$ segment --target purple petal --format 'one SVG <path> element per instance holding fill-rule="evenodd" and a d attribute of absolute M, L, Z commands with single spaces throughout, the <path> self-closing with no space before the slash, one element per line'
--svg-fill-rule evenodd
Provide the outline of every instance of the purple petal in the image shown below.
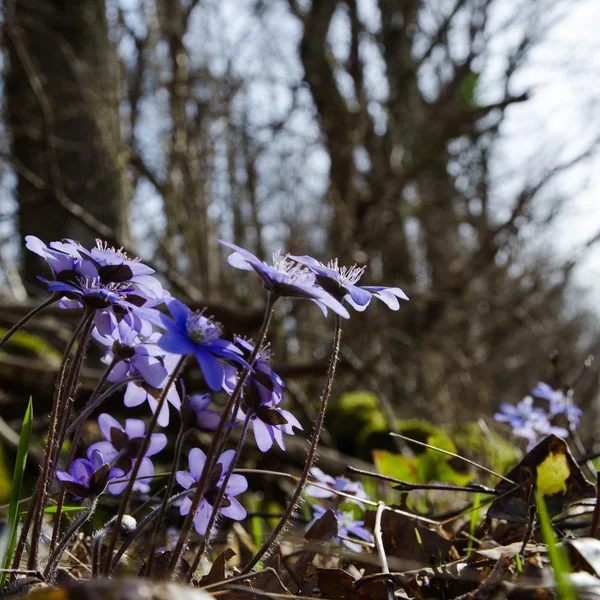
<path fill-rule="evenodd" d="M 106 440 L 111 440 L 110 430 L 113 428 L 124 431 L 122 425 L 115 419 L 107 413 L 103 413 L 98 417 L 98 422 L 100 429 Z"/>
<path fill-rule="evenodd" d="M 230 477 L 229 481 L 226 488 L 226 493 L 230 496 L 235 496 L 246 491 L 248 487 L 248 483 L 245 477 L 241 475 L 233 473 Z"/>
<path fill-rule="evenodd" d="M 180 515 L 184 516 L 188 514 L 190 510 L 192 505 L 192 501 L 189 497 L 185 497 L 181 502 L 180 509 Z"/>
<path fill-rule="evenodd" d="M 129 438 L 137 438 L 144 437 L 145 431 L 145 426 L 144 421 L 137 419 L 126 419 L 125 426 L 125 432 Z"/>
<path fill-rule="evenodd" d="M 68 473 L 67 472 L 57 468 L 56 473 L 57 478 L 61 481 L 69 481 L 73 482 L 74 480 L 72 476 Z"/>
<path fill-rule="evenodd" d="M 25 239 L 26 243 L 25 245 L 27 249 L 40 256 L 46 260 L 46 252 L 48 248 L 44 242 L 35 236 L 31 235 L 27 235 L 24 239 Z"/>
<path fill-rule="evenodd" d="M 218 391 L 221 389 L 224 376 L 223 368 L 217 359 L 211 354 L 203 348 L 197 346 L 195 349 L 195 355 L 207 385 L 213 391 Z"/>
<path fill-rule="evenodd" d="M 212 507 L 204 500 L 203 500 L 197 510 L 194 520 L 194 526 L 198 534 L 205 535 L 207 526 L 212 512 Z"/>
<path fill-rule="evenodd" d="M 155 472 L 154 466 L 152 462 L 148 457 L 142 458 L 136 481 L 133 487 L 134 490 L 138 490 L 143 493 L 148 492 L 150 488 L 151 478 Z"/>
<path fill-rule="evenodd" d="M 185 331 L 186 326 L 186 322 L 189 316 L 194 313 L 184 304 L 178 300 L 174 298 L 169 298 L 165 303 L 169 312 L 177 324 L 181 331 Z"/>
<path fill-rule="evenodd" d="M 188 457 L 188 461 L 189 467 L 191 473 L 197 481 L 200 479 L 206 460 L 206 455 L 198 448 L 192 448 L 189 453 Z"/>
<path fill-rule="evenodd" d="M 176 480 L 179 485 L 186 489 L 188 489 L 194 485 L 195 485 L 196 481 L 193 476 L 189 472 L 183 471 L 177 471 L 176 476 Z M 180 513 L 183 514 L 185 513 Z"/>
<path fill-rule="evenodd" d="M 160 388 L 160 387 L 168 376 L 166 369 L 164 367 L 159 360 L 151 356 L 137 355 L 135 359 L 134 365 L 147 384 L 155 388 Z"/>
<path fill-rule="evenodd" d="M 167 436 L 161 433 L 157 433 L 151 435 L 150 443 L 147 451 L 145 456 L 152 456 L 163 450 L 167 443 Z"/>
<path fill-rule="evenodd" d="M 196 348 L 195 344 L 186 336 L 181 333 L 167 332 L 161 336 L 157 343 L 157 345 L 165 351 L 173 354 L 182 355 L 192 354 Z"/>
<path fill-rule="evenodd" d="M 92 465 L 88 460 L 84 459 L 75 459 L 72 463 L 70 469 L 73 480 L 78 483 L 87 487 L 90 479 L 94 472 L 94 469 Z"/>
<path fill-rule="evenodd" d="M 222 507 L 219 512 L 223 515 L 233 520 L 239 521 L 245 519 L 247 515 L 246 511 L 240 503 L 234 498 L 230 497 L 229 499 L 231 504 L 227 507 Z"/>
<path fill-rule="evenodd" d="M 168 406 L 168 402 L 164 402 L 162 406 L 158 417 L 157 422 L 162 428 L 168 426 L 170 419 L 170 414 Z M 147 397 L 150 408 L 153 414 L 155 413 L 158 407 L 158 400 L 149 394 Z"/>
<path fill-rule="evenodd" d="M 96 448 L 91 453 L 90 457 L 90 461 L 95 471 L 96 471 L 105 464 L 105 461 L 101 452 L 101 451 Z"/>
<path fill-rule="evenodd" d="M 222 475 L 221 479 L 223 478 L 225 473 L 229 468 L 236 452 L 232 448 L 222 453 L 217 462 L 222 465 Z"/>
<path fill-rule="evenodd" d="M 108 441 L 101 441 L 91 445 L 88 449 L 86 455 L 91 458 L 93 452 L 97 450 L 101 453 L 105 462 L 111 463 L 117 455 L 118 453 L 112 444 Z"/>
<path fill-rule="evenodd" d="M 272 447 L 274 438 L 272 431 L 273 428 L 266 425 L 259 419 L 254 419 L 253 422 L 254 435 L 256 442 L 257 446 L 261 452 L 266 452 Z"/>
<path fill-rule="evenodd" d="M 348 285 L 344 287 L 348 292 L 354 303 L 360 306 L 368 306 L 371 300 L 371 294 L 367 291 L 360 287 L 353 285 Z"/>
<path fill-rule="evenodd" d="M 142 404 L 146 401 L 148 397 L 148 392 L 139 385 L 131 381 L 127 386 L 126 391 L 124 397 L 124 405 L 128 408 L 137 406 Z"/>

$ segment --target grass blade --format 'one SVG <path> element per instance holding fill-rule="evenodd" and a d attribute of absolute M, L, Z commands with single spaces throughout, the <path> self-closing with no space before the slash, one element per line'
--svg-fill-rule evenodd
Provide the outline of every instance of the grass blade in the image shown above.
<path fill-rule="evenodd" d="M 4 569 L 10 568 L 16 544 L 19 518 L 18 508 L 31 435 L 33 414 L 32 398 L 30 397 L 23 421 L 18 446 L 16 459 L 13 476 L 12 489 L 8 514 L 9 539 L 8 546 L 4 562 Z M 8 575 L 7 573 L 0 573 L 0 585 L 4 584 Z"/>
<path fill-rule="evenodd" d="M 558 597 L 564 600 L 577 600 L 575 589 L 569 577 L 571 570 L 570 562 L 565 549 L 557 544 L 556 538 L 543 496 L 537 489 L 535 495 L 541 532 L 547 547 L 548 556 L 552 567 L 554 571 Z"/>

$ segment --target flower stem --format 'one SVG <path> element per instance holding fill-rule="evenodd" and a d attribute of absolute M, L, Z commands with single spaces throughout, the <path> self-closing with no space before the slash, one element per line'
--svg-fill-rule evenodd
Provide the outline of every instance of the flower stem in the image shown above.
<path fill-rule="evenodd" d="M 151 436 L 155 429 L 158 421 L 159 415 L 166 400 L 169 390 L 180 373 L 187 359 L 187 356 L 182 356 L 175 368 L 162 392 L 157 404 L 157 406 L 135 460 L 127 486 L 124 491 L 109 542 L 105 560 L 103 566 L 103 571 L 106 576 L 110 570 L 112 561 L 112 555 L 118 538 L 122 520 L 127 508 L 128 504 L 142 461 L 150 445 Z"/>
<path fill-rule="evenodd" d="M 66 488 L 61 487 L 56 509 L 53 532 L 49 552 L 52 553 L 59 536 L 65 496 L 66 496 Z M 99 392 L 113 368 L 117 364 L 118 360 L 113 360 L 104 372 L 93 391 L 90 400 L 93 400 Z M 83 427 L 79 427 L 75 432 L 71 445 L 67 462 L 70 465 L 75 457 L 80 440 Z M 58 453 L 55 459 L 55 464 L 58 464 L 58 458 L 62 447 L 67 437 L 66 432 L 62 431 L 57 447 Z M 62 428 L 64 430 L 70 418 L 72 403 L 69 403 L 69 408 L 67 409 Z M 82 338 L 80 346 L 87 345 L 87 340 Z M 79 363 L 79 371 L 83 362 L 83 351 Z M 79 372 L 75 378 L 79 380 Z M 89 332 L 92 331 L 90 326 Z"/>
<path fill-rule="evenodd" d="M 190 430 L 186 427 L 183 419 L 181 419 L 180 429 L 175 444 L 174 453 L 174 457 L 171 471 L 160 507 L 158 517 L 156 521 L 152 535 L 148 557 L 145 572 L 146 576 L 150 577 L 152 573 L 152 568 L 155 551 L 158 543 L 158 535 L 167 510 L 168 500 L 171 495 L 175 480 L 176 473 L 178 469 L 181 453 L 186 435 Z"/>
<path fill-rule="evenodd" d="M 87 510 L 79 512 L 77 516 L 58 544 L 56 548 L 51 554 L 48 560 L 44 573 L 44 578 L 46 582 L 49 582 L 53 577 L 57 565 L 67 545 L 73 536 L 84 523 L 91 517 L 95 510 L 97 505 L 97 498 L 93 498 Z"/>
<path fill-rule="evenodd" d="M 190 509 L 184 521 L 178 540 L 174 549 L 166 573 L 172 573 L 176 571 L 181 555 L 186 544 L 192 527 L 195 514 L 204 496 L 209 475 L 211 473 L 218 456 L 218 450 L 220 446 L 220 440 L 232 409 L 235 405 L 241 393 L 246 380 L 250 372 L 249 368 L 245 368 L 240 375 L 237 384 L 224 409 L 217 427 L 213 435 L 207 455 L 206 462 L 197 486 Z M 265 340 L 272 317 L 274 305 L 278 296 L 270 292 L 268 298 L 263 321 L 256 345 L 247 363 L 252 367 L 260 349 Z"/>
<path fill-rule="evenodd" d="M 127 549 L 138 535 L 153 521 L 157 518 L 161 507 L 158 507 L 151 512 L 141 521 L 138 524 L 133 532 L 129 534 L 114 556 L 111 567 L 110 575 Z M 167 501 L 167 507 L 171 506 L 173 503 L 182 498 L 190 495 L 194 491 L 193 487 L 170 497 Z"/>
<path fill-rule="evenodd" d="M 2 348 L 7 341 L 22 327 L 30 320 L 40 313 L 46 308 L 61 298 L 59 296 L 53 294 L 49 299 L 43 302 L 18 321 L 0 340 L 0 348 Z"/>
<path fill-rule="evenodd" d="M 327 403 L 330 396 L 338 358 L 341 338 L 341 317 L 337 315 L 334 336 L 333 347 L 326 379 L 321 399 L 321 403 L 305 464 L 301 475 L 294 492 L 283 515 L 275 528 L 252 559 L 240 573 L 244 574 L 250 572 L 275 543 L 280 533 L 292 515 L 300 498 L 316 456 L 317 447 L 326 411 Z"/>
<path fill-rule="evenodd" d="M 95 410 L 109 397 L 119 389 L 130 382 L 141 381 L 141 376 L 136 375 L 134 376 L 127 377 L 120 381 L 113 384 L 102 394 L 95 399 L 91 397 L 87 405 L 81 413 L 71 424 L 67 429 L 65 435 L 65 439 L 67 438 L 77 430 L 81 428 L 85 421 L 89 416 Z"/>
<path fill-rule="evenodd" d="M 239 459 L 240 454 L 245 441 L 252 413 L 248 410 L 234 455 L 217 494 L 203 540 L 196 554 L 194 561 L 190 566 L 186 574 L 185 583 L 190 583 L 202 558 L 210 540 L 210 535 L 213 528 L 231 475 Z"/>
<path fill-rule="evenodd" d="M 56 385 L 49 426 L 48 445 L 39 482 L 36 499 L 33 503 L 32 517 L 28 525 L 32 526 L 31 546 L 28 561 L 28 568 L 32 570 L 38 570 L 38 556 L 43 513 L 47 494 L 52 480 L 54 455 L 53 451 L 60 428 L 59 417 L 61 410 L 63 384 L 69 357 L 76 341 L 81 335 L 87 324 L 89 316 L 87 311 L 78 325 L 69 342 L 64 354 Z M 24 523 L 19 544 L 23 541 L 21 552 L 15 554 L 15 563 L 20 559 L 29 527 Z"/>

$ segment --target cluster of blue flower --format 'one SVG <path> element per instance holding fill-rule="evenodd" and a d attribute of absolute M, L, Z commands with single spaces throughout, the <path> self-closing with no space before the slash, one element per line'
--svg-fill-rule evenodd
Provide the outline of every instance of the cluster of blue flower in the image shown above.
<path fill-rule="evenodd" d="M 552 425 L 553 418 L 564 415 L 571 429 L 577 428 L 582 414 L 581 409 L 574 405 L 561 390 L 556 390 L 544 382 L 539 382 L 528 395 L 523 398 L 517 405 L 502 403 L 499 408 L 499 412 L 494 415 L 494 419 L 499 422 L 506 423 L 510 426 L 514 435 L 528 441 L 528 450 L 532 449 L 542 437 L 552 434 L 564 438 L 568 437 L 569 431 L 563 427 Z M 548 403 L 546 408 L 534 405 L 536 398 Z"/>
<path fill-rule="evenodd" d="M 100 242 L 90 251 L 69 238 L 47 245 L 34 236 L 26 236 L 26 247 L 46 260 L 52 271 L 52 278 L 40 278 L 62 309 L 83 309 L 83 323 L 87 323 L 87 339 L 78 338 L 82 346 L 92 337 L 107 349 L 103 358 L 107 370 L 82 417 L 71 424 L 55 424 L 59 447 L 74 427 L 102 401 L 101 388 L 108 383 L 125 388 L 124 405 L 131 408 L 147 402 L 153 415 L 149 425 L 138 419 L 127 419 L 124 426 L 109 414 L 101 414 L 98 423 L 104 439 L 87 448 L 87 458 L 74 458 L 67 471 L 55 468 L 50 454 L 48 470 L 51 479 L 53 473 L 76 498 L 94 501 L 106 489 L 113 495 L 128 495 L 133 490 L 148 491 L 154 468 L 151 458 L 167 446 L 167 437 L 153 429 L 169 424 L 170 406 L 180 412 L 182 432 L 197 428 L 214 432 L 217 439 L 207 454 L 195 447 L 189 451 L 189 471 L 177 470 L 179 456 L 174 457 L 173 477 L 189 494 L 180 499 L 180 514 L 189 516 L 199 534 L 209 534 L 217 512 L 236 521 L 246 518 L 246 511 L 234 497 L 247 490 L 247 480 L 234 472 L 247 427 L 251 424 L 258 449 L 266 453 L 275 443 L 285 450 L 285 436 L 303 427 L 291 413 L 283 408 L 285 382 L 272 370 L 266 335 L 275 300 L 285 297 L 314 301 L 326 316 L 331 309 L 339 319 L 351 317 L 344 303 L 359 311 L 365 310 L 375 296 L 393 310 L 399 309 L 399 300 L 409 300 L 399 287 L 357 286 L 365 268 L 340 268 L 336 260 L 325 265 L 308 256 L 276 255 L 269 266 L 251 253 L 229 242 L 220 242 L 233 251 L 227 260 L 235 268 L 257 272 L 268 294 L 266 317 L 257 343 L 235 336 L 231 342 L 223 338 L 222 326 L 202 311 L 194 312 L 164 289 L 151 268 Z M 224 391 L 231 401 L 220 413 L 209 409 L 211 394 L 187 395 L 179 376 L 187 356 L 194 356 L 208 388 L 214 393 Z M 335 490 L 355 494 L 357 504 L 365 496 L 361 486 L 343 479 L 333 480 L 318 470 L 311 471 L 317 480 Z M 370 533 L 348 515 L 337 512 L 340 533 L 370 540 Z M 222 451 L 232 427 L 244 424 L 238 449 Z M 322 499 L 333 494 L 313 486 L 306 492 Z M 170 316 L 158 310 L 164 304 Z M 126 499 L 120 515 L 121 520 L 127 505 Z M 56 406 L 57 420 L 63 414 Z"/>

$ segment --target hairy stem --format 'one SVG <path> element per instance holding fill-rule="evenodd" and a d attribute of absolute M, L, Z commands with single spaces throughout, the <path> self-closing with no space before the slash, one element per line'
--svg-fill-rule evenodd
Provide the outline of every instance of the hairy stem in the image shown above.
<path fill-rule="evenodd" d="M 179 432 L 175 443 L 174 456 L 172 467 L 164 494 L 163 499 L 159 508 L 159 512 L 152 535 L 145 573 L 147 577 L 151 577 L 154 556 L 156 547 L 158 543 L 158 536 L 167 510 L 168 500 L 171 495 L 175 480 L 176 473 L 178 469 L 181 453 L 186 435 L 189 431 L 182 418 Z"/>
<path fill-rule="evenodd" d="M 138 375 L 127 377 L 120 381 L 113 384 L 102 394 L 95 399 L 91 398 L 87 405 L 81 413 L 66 430 L 65 439 L 81 428 L 88 417 L 95 410 L 110 396 L 124 386 L 131 382 L 141 381 L 142 377 Z"/>
<path fill-rule="evenodd" d="M 231 412 L 241 394 L 245 382 L 250 372 L 246 367 L 240 375 L 235 389 L 222 413 L 221 418 L 212 438 L 208 451 L 205 465 L 196 489 L 189 512 L 184 521 L 178 540 L 174 549 L 166 573 L 172 573 L 176 571 L 181 555 L 186 544 L 192 527 L 195 514 L 203 498 L 206 488 L 206 484 L 218 457 L 218 450 L 220 446 L 220 441 Z M 247 363 L 252 367 L 260 349 L 266 337 L 273 313 L 273 308 L 277 298 L 273 293 L 269 293 L 265 314 L 257 342 Z"/>
<path fill-rule="evenodd" d="M 187 356 L 182 356 L 175 368 L 162 392 L 157 404 L 157 406 L 135 460 L 133 467 L 127 486 L 124 490 L 112 533 L 110 538 L 105 560 L 103 566 L 103 571 L 106 576 L 111 569 L 112 556 L 117 540 L 123 517 L 127 509 L 128 503 L 141 465 L 142 459 L 145 455 L 150 444 L 151 436 L 155 429 L 158 421 L 159 415 L 165 402 L 169 390 L 180 373 L 187 359 Z"/>
<path fill-rule="evenodd" d="M 151 512 L 141 521 L 138 524 L 133 532 L 129 534 L 117 552 L 116 552 L 112 562 L 110 575 L 127 549 L 139 534 L 153 521 L 159 516 L 160 507 L 158 507 Z M 195 488 L 193 487 L 170 497 L 167 501 L 167 508 L 175 502 L 191 494 Z"/>
<path fill-rule="evenodd" d="M 58 300 L 61 297 L 53 294 L 49 299 L 43 302 L 18 321 L 0 340 L 0 348 L 2 348 L 9 339 L 30 320 L 40 313 L 46 308 Z"/>
<path fill-rule="evenodd" d="M 292 515 L 300 498 L 306 482 L 308 478 L 315 459 L 319 438 L 325 415 L 328 400 L 330 396 L 338 358 L 341 338 L 341 317 L 337 315 L 332 353 L 323 392 L 321 398 L 321 403 L 305 464 L 295 490 L 283 515 L 275 528 L 252 559 L 240 573 L 244 574 L 250 572 L 262 558 L 271 548 Z"/>
<path fill-rule="evenodd" d="M 63 393 L 63 399 L 61 403 L 63 410 L 58 416 L 59 430 L 53 450 L 53 455 L 52 459 L 53 469 L 50 476 L 52 481 L 54 477 L 55 469 L 58 464 L 63 443 L 66 428 L 71 416 L 74 401 L 87 346 L 89 341 L 94 324 L 92 315 L 90 315 L 88 322 L 82 333 L 75 357 L 70 370 L 68 381 Z M 60 531 L 60 527 L 66 490 L 63 486 L 60 492 L 56 510 L 52 537 L 49 549 L 51 555 L 57 542 Z M 74 448 L 72 447 L 69 455 L 68 462 L 70 464 L 74 457 Z"/>
<path fill-rule="evenodd" d="M 47 583 L 52 580 L 57 565 L 67 545 L 72 538 L 81 526 L 91 517 L 95 510 L 97 505 L 97 498 L 93 498 L 87 510 L 79 512 L 69 528 L 65 533 L 63 537 L 58 544 L 56 548 L 50 555 L 44 573 L 44 578 Z"/>
<path fill-rule="evenodd" d="M 53 451 L 60 428 L 59 417 L 61 411 L 63 383 L 69 356 L 75 343 L 87 324 L 89 315 L 86 311 L 82 320 L 78 325 L 69 342 L 64 354 L 55 391 L 49 426 L 48 441 L 48 446 L 39 480 L 36 500 L 33 504 L 32 518 L 30 522 L 32 527 L 31 547 L 28 562 L 28 568 L 32 570 L 38 570 L 38 558 L 41 528 L 43 520 L 43 510 L 46 500 L 47 493 L 52 480 L 53 466 Z M 25 529 L 25 523 L 20 537 L 26 537 L 28 532 L 23 533 Z M 20 559 L 20 555 L 15 555 L 15 561 Z"/>
<path fill-rule="evenodd" d="M 203 540 L 197 552 L 194 560 L 187 571 L 185 582 L 188 583 L 192 580 L 194 574 L 202 558 L 210 540 L 210 535 L 215 523 L 230 477 L 238 461 L 248 430 L 252 413 L 249 410 L 244 421 L 243 428 L 230 465 L 226 473 L 216 498 Z"/>

